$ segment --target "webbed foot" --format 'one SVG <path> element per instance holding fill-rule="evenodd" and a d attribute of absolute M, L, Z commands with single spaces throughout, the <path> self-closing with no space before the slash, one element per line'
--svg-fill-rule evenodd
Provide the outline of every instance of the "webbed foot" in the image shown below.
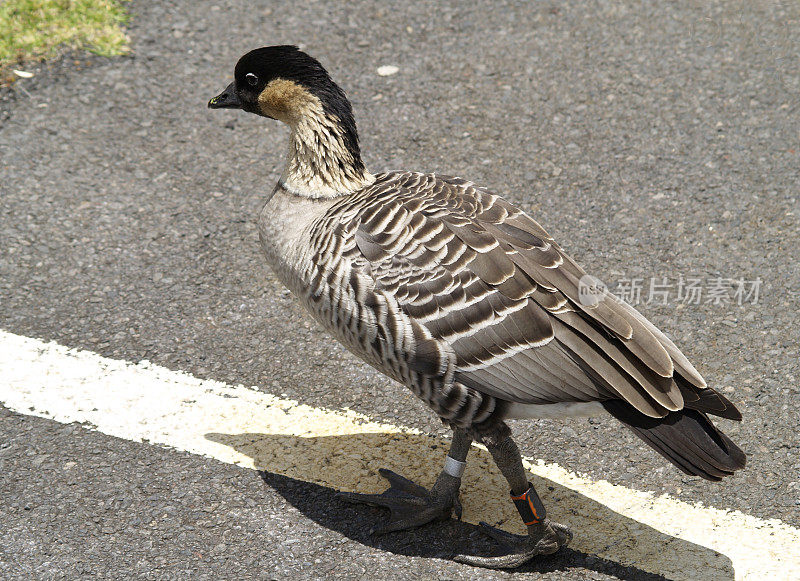
<path fill-rule="evenodd" d="M 390 484 L 390 488 L 381 494 L 364 494 L 348 492 L 341 492 L 336 496 L 348 502 L 388 508 L 391 514 L 389 520 L 382 525 L 372 529 L 370 533 L 381 534 L 418 527 L 433 521 L 450 518 L 454 511 L 459 520 L 463 511 L 458 498 L 460 479 L 442 473 L 431 491 L 390 470 L 382 468 L 378 471 Z"/>
<path fill-rule="evenodd" d="M 474 566 L 499 569 L 508 569 L 518 567 L 540 555 L 547 555 L 555 553 L 560 547 L 565 546 L 572 540 L 573 534 L 567 526 L 555 522 L 545 518 L 540 524 L 529 527 L 529 535 L 516 535 L 496 528 L 484 522 L 480 523 L 482 531 L 497 541 L 509 550 L 509 554 L 496 557 L 485 557 L 459 554 L 454 557 L 455 561 Z"/>

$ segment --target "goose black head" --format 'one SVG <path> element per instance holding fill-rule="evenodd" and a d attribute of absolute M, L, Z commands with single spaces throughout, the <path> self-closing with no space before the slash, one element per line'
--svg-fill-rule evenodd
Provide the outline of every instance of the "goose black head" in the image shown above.
<path fill-rule="evenodd" d="M 339 97 L 331 87 L 335 85 L 319 62 L 301 51 L 297 47 L 285 45 L 265 47 L 253 50 L 241 57 L 235 67 L 234 80 L 222 93 L 208 102 L 209 108 L 236 108 L 268 117 L 276 117 L 270 113 L 276 113 L 281 116 L 305 105 L 309 96 L 314 95 L 324 98 Z"/>
<path fill-rule="evenodd" d="M 332 80 L 328 73 L 317 60 L 292 45 L 279 45 L 259 48 L 251 51 L 240 58 L 235 67 L 234 80 L 224 91 L 207 103 L 209 108 L 224 108 L 241 109 L 248 112 L 282 121 L 294 127 L 304 120 L 322 119 L 338 127 L 345 146 L 360 161 L 357 131 L 351 105 L 342 89 Z"/>
<path fill-rule="evenodd" d="M 211 99 L 208 104 L 208 108 L 234 108 L 291 123 L 309 111 L 318 101 L 327 114 L 336 116 L 343 124 L 352 119 L 352 109 L 345 94 L 316 59 L 290 45 L 264 47 L 253 50 L 241 57 L 235 67 L 234 80 L 221 94 Z"/>

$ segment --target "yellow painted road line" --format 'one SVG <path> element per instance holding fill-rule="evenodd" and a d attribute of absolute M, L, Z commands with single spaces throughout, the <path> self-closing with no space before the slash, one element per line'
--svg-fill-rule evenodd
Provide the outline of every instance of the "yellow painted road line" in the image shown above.
<path fill-rule="evenodd" d="M 440 470 L 449 443 L 415 431 L 375 421 L 354 412 L 341 412 L 311 407 L 242 386 L 233 386 L 173 371 L 145 362 L 134 364 L 0 331 L 0 402 L 13 411 L 60 421 L 84 423 L 103 433 L 133 441 L 159 444 L 245 467 L 261 469 L 340 490 L 376 492 L 386 488 L 376 469 L 386 466 L 429 487 Z M 743 513 L 689 504 L 666 495 L 658 496 L 602 481 L 590 481 L 553 464 L 529 461 L 526 465 L 553 519 L 571 526 L 575 534 L 572 548 L 673 579 L 701 580 L 740 579 L 800 579 L 800 531 L 776 519 L 764 520 Z M 461 492 L 465 520 L 473 523 L 483 520 L 520 532 L 517 514 L 508 498 L 505 481 L 493 466 L 487 451 L 477 448 L 471 452 Z"/>

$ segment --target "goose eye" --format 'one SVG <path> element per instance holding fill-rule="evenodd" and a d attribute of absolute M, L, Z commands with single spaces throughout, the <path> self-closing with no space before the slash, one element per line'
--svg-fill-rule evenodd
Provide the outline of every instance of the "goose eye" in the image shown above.
<path fill-rule="evenodd" d="M 254 86 L 258 84 L 258 78 L 255 74 L 251 73 L 247 73 L 245 77 L 246 82 L 251 86 Z"/>

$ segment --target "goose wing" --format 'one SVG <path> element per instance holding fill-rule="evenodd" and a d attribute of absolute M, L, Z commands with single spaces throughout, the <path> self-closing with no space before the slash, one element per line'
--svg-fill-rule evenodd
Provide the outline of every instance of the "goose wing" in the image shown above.
<path fill-rule="evenodd" d="M 725 411 L 725 400 L 711 397 L 702 377 L 675 345 L 637 311 L 602 288 L 595 288 L 590 301 L 580 296 L 586 274 L 537 222 L 507 201 L 463 179 L 398 171 L 380 176 L 373 187 L 364 192 L 358 210 L 346 217 L 355 241 L 347 257 L 375 281 L 375 290 L 392 297 L 410 319 L 426 328 L 430 336 L 455 354 L 455 380 L 469 387 L 511 402 L 542 404 L 564 402 L 623 399 L 648 416 L 661 417 L 691 401 L 706 400 Z"/>

